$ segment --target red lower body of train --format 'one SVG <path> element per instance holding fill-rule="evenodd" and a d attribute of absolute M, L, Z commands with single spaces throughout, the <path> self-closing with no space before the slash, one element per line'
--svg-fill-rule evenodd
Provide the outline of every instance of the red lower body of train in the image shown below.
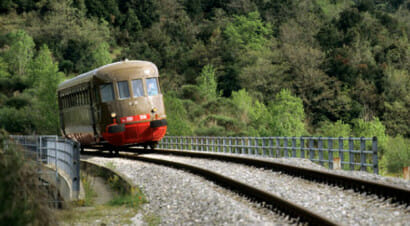
<path fill-rule="evenodd" d="M 105 131 L 102 135 L 104 139 L 109 143 L 116 146 L 121 146 L 135 144 L 150 144 L 155 143 L 162 139 L 165 135 L 167 128 L 167 123 L 166 119 L 162 119 L 142 122 L 134 121 L 142 116 L 138 116 L 123 117 L 120 124 L 116 123 L 116 120 L 111 124 L 107 126 Z M 149 120 L 149 114 L 147 114 L 148 118 Z"/>

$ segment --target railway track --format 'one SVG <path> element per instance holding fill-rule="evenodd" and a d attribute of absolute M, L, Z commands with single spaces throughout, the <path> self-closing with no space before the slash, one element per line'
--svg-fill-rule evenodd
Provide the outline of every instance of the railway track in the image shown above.
<path fill-rule="evenodd" d="M 238 163 L 256 167 L 259 167 L 275 171 L 280 171 L 287 174 L 318 182 L 321 182 L 338 186 L 348 189 L 353 189 L 358 192 L 377 195 L 383 198 L 390 198 L 394 202 L 410 205 L 410 190 L 402 187 L 370 181 L 348 176 L 312 169 L 283 164 L 262 159 L 257 159 L 248 157 L 231 155 L 214 153 L 198 152 L 163 150 L 157 150 L 149 152 L 151 153 L 167 155 L 171 155 L 210 159 Z"/>
<path fill-rule="evenodd" d="M 157 157 L 150 157 L 146 155 L 146 151 L 142 153 L 137 150 L 126 150 L 128 151 L 139 152 L 139 154 L 121 153 L 119 157 L 147 162 L 169 166 L 180 169 L 187 170 L 213 181 L 225 187 L 235 191 L 261 203 L 265 203 L 265 207 L 279 211 L 298 220 L 298 221 L 310 224 L 331 225 L 336 225 L 338 223 L 297 204 L 291 202 L 282 198 L 277 195 L 270 193 L 258 188 L 207 169 L 176 161 L 165 160 Z M 380 188 L 383 184 L 374 183 L 347 177 L 339 175 L 325 174 L 320 171 L 292 166 L 287 165 L 264 160 L 249 158 L 238 156 L 224 155 L 212 153 L 185 152 L 165 150 L 160 150 L 149 152 L 164 155 L 173 155 L 186 156 L 198 158 L 213 159 L 229 162 L 233 162 L 281 172 L 311 180 L 334 184 L 350 189 L 352 188 L 358 191 L 366 191 L 366 189 L 376 194 L 392 198 L 395 202 L 409 203 L 406 194 L 410 194 L 408 190 L 392 186 L 383 189 L 396 189 L 390 192 L 384 191 L 380 192 Z"/>

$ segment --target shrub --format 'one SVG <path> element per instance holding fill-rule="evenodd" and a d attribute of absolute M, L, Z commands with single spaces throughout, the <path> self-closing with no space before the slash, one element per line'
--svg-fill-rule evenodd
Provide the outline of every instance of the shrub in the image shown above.
<path fill-rule="evenodd" d="M 0 201 L 0 225 L 56 225 L 52 213 L 47 204 L 47 192 L 44 186 L 40 186 L 40 182 L 38 179 L 37 171 L 31 162 L 24 158 L 24 154 L 22 150 L 14 145 L 10 145 L 6 148 L 2 146 L 5 135 L 5 133 L 0 131 Z"/>
<path fill-rule="evenodd" d="M 340 120 L 338 121 L 333 123 L 328 121 L 321 123 L 318 133 L 319 136 L 336 137 L 349 137 L 351 134 L 351 128 L 349 124 L 342 123 L 344 122 Z"/>
<path fill-rule="evenodd" d="M 23 107 L 28 106 L 30 103 L 30 99 L 28 97 L 20 96 L 15 96 L 17 97 L 12 97 L 5 101 L 5 105 L 9 107 L 13 107 L 17 109 L 19 109 Z"/>
<path fill-rule="evenodd" d="M 275 101 L 270 103 L 268 108 L 271 116 L 270 128 L 273 136 L 303 136 L 306 132 L 304 123 L 305 117 L 303 103 L 301 99 L 295 96 L 294 97 L 288 89 L 284 89 L 275 96 Z"/>
<path fill-rule="evenodd" d="M 0 128 L 4 129 L 9 132 L 12 133 L 29 133 L 34 128 L 33 121 L 33 112 L 26 107 L 18 110 L 14 108 L 13 108 L 3 107 L 5 108 L 0 108 Z"/>
<path fill-rule="evenodd" d="M 385 152 L 382 160 L 381 163 L 382 168 L 386 168 L 389 173 L 397 173 L 401 172 L 402 168 L 406 166 L 410 166 L 410 140 L 406 139 L 401 136 L 396 136 L 398 137 L 390 138 L 388 139 Z"/>
<path fill-rule="evenodd" d="M 385 127 L 377 117 L 371 121 L 366 121 L 362 119 L 357 119 L 353 120 L 353 135 L 357 137 L 372 137 L 376 136 L 378 139 L 378 145 L 380 152 L 381 155 L 383 155 L 385 148 L 386 150 L 386 145 L 387 137 L 385 134 Z"/>

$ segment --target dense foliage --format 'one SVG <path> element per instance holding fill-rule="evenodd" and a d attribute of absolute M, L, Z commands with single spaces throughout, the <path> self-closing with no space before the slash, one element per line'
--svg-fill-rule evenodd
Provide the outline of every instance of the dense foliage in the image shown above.
<path fill-rule="evenodd" d="M 410 74 L 410 0 L 404 0 L 349 0 L 312 0 L 302 1 L 280 0 L 224 0 L 220 1 L 198 0 L 134 0 L 130 1 L 118 0 L 43 0 L 7 0 L 0 3 L 0 126 L 13 133 L 56 133 L 58 129 L 58 116 L 54 91 L 57 84 L 64 79 L 108 63 L 126 58 L 153 61 L 160 69 L 162 88 L 166 94 L 166 104 L 169 121 L 168 135 L 241 135 L 262 136 L 283 135 L 290 136 L 311 135 L 342 136 L 378 136 L 386 149 L 387 136 L 410 138 Z"/>
<path fill-rule="evenodd" d="M 4 140 L 8 135 L 0 128 L 0 199 L 2 200 L 0 203 L 0 225 L 55 225 L 56 223 L 51 210 L 48 204 L 49 197 L 48 196 L 48 192 L 45 187 L 40 185 L 40 181 L 37 174 L 38 170 L 35 166 L 33 161 L 30 161 L 26 158 L 22 149 L 14 145 L 4 145 Z"/>

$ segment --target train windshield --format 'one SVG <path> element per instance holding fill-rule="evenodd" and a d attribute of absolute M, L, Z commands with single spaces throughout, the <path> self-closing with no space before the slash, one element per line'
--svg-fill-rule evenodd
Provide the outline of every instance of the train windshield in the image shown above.
<path fill-rule="evenodd" d="M 128 85 L 128 81 L 121 81 L 117 83 L 118 87 L 119 97 L 121 99 L 125 99 L 130 97 L 130 94 Z"/>
<path fill-rule="evenodd" d="M 144 96 L 144 91 L 142 81 L 141 79 L 135 79 L 137 80 L 132 80 L 133 97 L 137 97 Z"/>
<path fill-rule="evenodd" d="M 148 96 L 151 96 L 158 95 L 158 91 L 157 78 L 148 78 L 147 80 L 146 78 L 147 88 Z"/>
<path fill-rule="evenodd" d="M 98 86 L 100 87 L 101 101 L 104 102 L 108 102 L 114 100 L 114 96 L 113 85 L 110 83 L 106 84 L 105 84 Z"/>

